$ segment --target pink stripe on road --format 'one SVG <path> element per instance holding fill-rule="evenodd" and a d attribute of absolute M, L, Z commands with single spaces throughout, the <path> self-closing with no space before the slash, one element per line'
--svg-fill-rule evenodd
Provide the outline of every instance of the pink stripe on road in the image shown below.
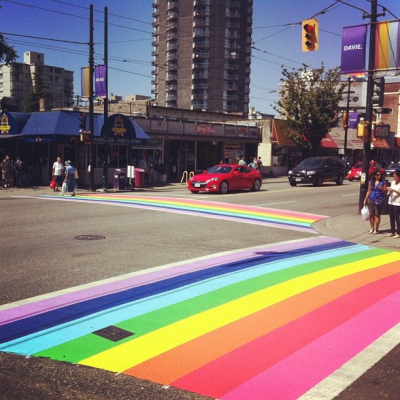
<path fill-rule="evenodd" d="M 296 399 L 305 393 L 340 367 L 376 340 L 400 321 L 400 290 L 382 300 L 350 320 L 286 358 L 230 392 L 222 396 L 220 400 L 245 400 L 264 399 L 285 400 Z"/>
<path fill-rule="evenodd" d="M 256 257 L 266 252 L 283 252 L 305 247 L 336 242 L 340 240 L 328 237 L 317 237 L 315 238 L 289 242 L 242 251 L 207 257 L 187 262 L 183 262 L 179 265 L 171 266 L 157 267 L 149 272 L 149 270 L 140 271 L 129 277 L 116 277 L 114 281 L 102 284 L 100 282 L 89 288 L 78 287 L 70 289 L 70 293 L 64 293 L 61 291 L 51 294 L 45 299 L 32 298 L 31 302 L 22 304 L 16 303 L 15 307 L 5 309 L 0 312 L 0 326 L 17 320 L 29 317 L 95 298 L 125 290 L 165 279 L 208 268 L 218 265 L 247 259 L 252 257 Z"/>

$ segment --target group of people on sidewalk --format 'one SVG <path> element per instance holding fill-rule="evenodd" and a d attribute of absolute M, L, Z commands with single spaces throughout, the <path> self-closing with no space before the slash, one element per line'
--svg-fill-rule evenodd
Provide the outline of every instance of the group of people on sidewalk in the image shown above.
<path fill-rule="evenodd" d="M 52 166 L 52 173 L 54 184 L 53 191 L 59 191 L 60 186 L 61 188 L 62 196 L 68 192 L 71 192 L 71 196 L 75 196 L 78 189 L 77 186 L 77 181 L 78 177 L 76 168 L 72 165 L 71 161 L 66 161 L 64 166 L 59 156 Z"/>
<path fill-rule="evenodd" d="M 8 188 L 13 186 L 13 174 L 14 172 L 15 182 L 17 188 L 22 188 L 23 168 L 23 162 L 19 156 L 13 164 L 8 155 L 6 155 L 4 159 L 1 163 L 2 179 L 2 184 L 3 188 Z"/>
<path fill-rule="evenodd" d="M 379 229 L 382 211 L 386 196 L 388 196 L 388 211 L 389 215 L 391 232 L 386 235 L 387 237 L 400 238 L 400 169 L 397 169 L 393 175 L 393 179 L 389 188 L 382 172 L 378 170 L 373 172 L 371 179 L 368 186 L 368 190 L 364 200 L 364 205 L 368 206 L 369 214 L 370 227 L 369 234 L 378 234 L 380 233 Z"/>

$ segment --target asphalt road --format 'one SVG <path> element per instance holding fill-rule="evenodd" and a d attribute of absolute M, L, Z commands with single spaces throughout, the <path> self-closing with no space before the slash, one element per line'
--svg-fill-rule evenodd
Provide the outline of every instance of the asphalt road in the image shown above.
<path fill-rule="evenodd" d="M 54 194 L 47 188 L 0 191 L 1 227 L 0 241 L 2 252 L 1 259 L 0 304 L 4 305 L 29 298 L 158 266 L 227 251 L 309 237 L 308 233 L 249 224 L 242 224 L 223 219 L 213 219 L 152 210 L 68 201 L 54 201 L 31 197 Z M 28 358 L 0 352 L 0 399 L 58 399 L 62 398 L 81 399 L 204 399 L 205 397 L 133 378 L 87 367 L 37 358 Z M 348 228 L 333 233 L 346 239 L 353 236 L 360 242 L 371 242 L 372 237 L 359 233 L 365 228 L 361 223 L 354 226 L 357 210 L 359 184 L 347 183 L 341 187 L 327 184 L 320 188 L 305 186 L 291 187 L 284 181 L 271 180 L 257 193 L 234 193 L 223 196 L 204 194 L 194 196 L 178 185 L 168 189 L 158 188 L 134 192 L 139 196 L 185 198 L 264 207 L 326 215 L 333 219 L 350 215 Z M 340 399 L 400 399 L 399 345 L 383 359 L 336 398 Z M 381 246 L 391 249 L 399 248 L 396 243 L 382 240 Z M 329 227 L 326 223 L 322 228 L 324 235 Z M 386 219 L 381 228 L 388 227 Z"/>

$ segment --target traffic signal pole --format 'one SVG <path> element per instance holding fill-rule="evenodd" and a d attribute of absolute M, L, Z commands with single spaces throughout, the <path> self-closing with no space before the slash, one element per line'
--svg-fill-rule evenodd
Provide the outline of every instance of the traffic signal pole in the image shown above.
<path fill-rule="evenodd" d="M 367 135 L 364 139 L 362 165 L 362 174 L 360 184 L 359 202 L 358 211 L 359 213 L 363 205 L 363 204 L 368 188 L 370 178 L 369 175 L 369 163 L 371 159 L 371 145 L 372 129 L 373 107 L 372 99 L 373 93 L 375 62 L 375 43 L 377 15 L 377 0 L 371 0 L 371 11 L 370 15 L 366 15 L 362 18 L 371 18 L 370 28 L 369 49 L 368 76 L 367 85 L 367 99 L 365 121 L 368 123 L 367 128 Z"/>
<path fill-rule="evenodd" d="M 89 191 L 94 191 L 94 146 L 93 142 L 94 130 L 94 119 L 93 112 L 94 114 L 93 93 L 93 82 L 94 60 L 94 52 L 93 33 L 94 29 L 93 20 L 93 6 L 91 3 L 90 8 L 90 25 L 89 42 L 90 40 L 89 48 L 90 46 L 89 55 L 89 69 L 90 73 L 89 92 L 89 128 L 91 139 L 89 143 Z"/>

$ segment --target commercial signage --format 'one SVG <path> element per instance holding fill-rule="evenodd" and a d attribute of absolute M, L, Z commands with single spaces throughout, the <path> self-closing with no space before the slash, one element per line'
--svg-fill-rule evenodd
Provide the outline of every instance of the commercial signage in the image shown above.
<path fill-rule="evenodd" d="M 342 39 L 341 64 L 341 74 L 366 72 L 365 64 L 366 46 L 367 26 L 365 25 L 347 27 L 343 28 Z"/>

